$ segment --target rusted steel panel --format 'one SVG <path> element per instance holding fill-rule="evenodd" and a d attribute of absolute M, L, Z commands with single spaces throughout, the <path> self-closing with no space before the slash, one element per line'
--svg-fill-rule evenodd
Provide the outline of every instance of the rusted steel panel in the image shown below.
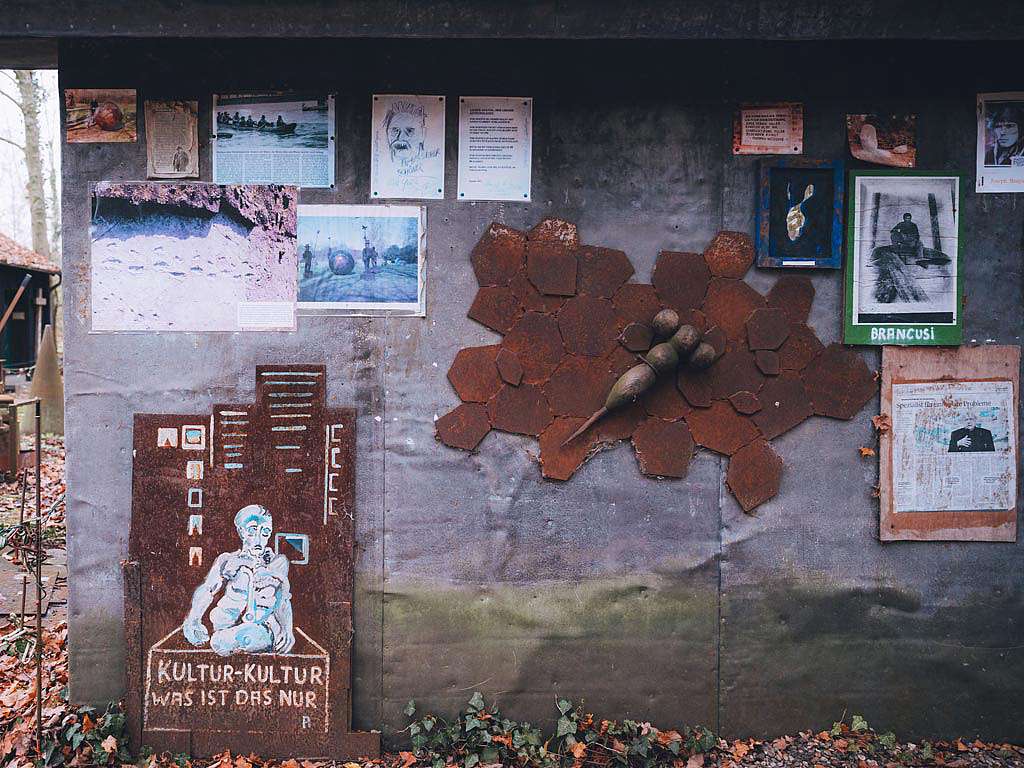
<path fill-rule="evenodd" d="M 585 245 L 577 249 L 578 267 L 577 272 L 578 294 L 607 298 L 613 297 L 618 289 L 635 273 L 632 263 L 623 251 L 602 247 Z"/>
<path fill-rule="evenodd" d="M 459 351 L 448 371 L 448 380 L 463 401 L 485 403 L 501 388 L 501 381 L 495 361 L 500 348 L 497 344 L 483 347 L 468 347 Z"/>
<path fill-rule="evenodd" d="M 623 330 L 619 338 L 620 343 L 629 351 L 634 353 L 647 351 L 650 347 L 653 339 L 653 330 L 648 324 L 640 322 L 630 322 Z"/>
<path fill-rule="evenodd" d="M 815 294 L 814 288 L 809 278 L 795 275 L 784 275 L 777 279 L 767 295 L 766 299 L 769 307 L 781 309 L 785 311 L 792 324 L 807 323 Z"/>
<path fill-rule="evenodd" d="M 608 353 L 617 342 L 616 337 L 619 331 L 612 302 L 607 299 L 588 296 L 576 296 L 566 301 L 558 313 L 558 325 L 566 351 L 571 354 L 599 357 Z"/>
<path fill-rule="evenodd" d="M 652 274 L 651 281 L 662 304 L 674 309 L 681 314 L 701 307 L 711 277 L 706 263 L 700 254 L 679 252 L 663 251 L 659 255 Z"/>
<path fill-rule="evenodd" d="M 854 352 L 837 343 L 833 343 L 813 359 L 800 374 L 812 402 L 815 414 L 846 420 L 852 419 L 869 400 L 877 394 L 878 386 L 864 361 Z"/>
<path fill-rule="evenodd" d="M 502 347 L 499 351 L 495 361 L 500 376 L 503 381 L 516 387 L 521 382 L 523 375 L 523 370 L 522 365 L 517 355 L 507 348 Z"/>
<path fill-rule="evenodd" d="M 437 420 L 435 426 L 437 438 L 446 445 L 464 450 L 474 450 L 490 430 L 491 426 L 486 405 L 479 403 L 463 403 Z"/>
<path fill-rule="evenodd" d="M 648 419 L 638 427 L 631 436 L 641 473 L 648 475 L 680 478 L 685 476 L 693 453 L 694 445 L 689 429 L 684 421 L 666 422 L 659 419 Z"/>
<path fill-rule="evenodd" d="M 620 326 L 624 327 L 633 322 L 650 323 L 653 318 L 663 306 L 653 285 L 636 283 L 626 283 L 614 294 L 613 301 Z"/>
<path fill-rule="evenodd" d="M 142 658 L 134 689 L 143 692 L 141 718 L 142 742 L 159 750 L 181 747 L 182 734 L 189 734 L 192 754 L 204 757 L 226 749 L 272 756 L 349 756 L 340 751 L 350 732 L 355 411 L 326 407 L 326 368 L 313 365 L 256 366 L 256 402 L 213 405 L 212 413 L 185 415 L 137 414 L 134 423 L 133 506 L 128 555 L 139 565 Z M 379 748 L 371 736 L 363 743 L 374 752 Z M 137 613 L 129 611 L 129 631 Z"/>
<path fill-rule="evenodd" d="M 731 231 L 724 231 L 718 233 L 706 249 L 703 255 L 712 276 L 739 279 L 743 277 L 752 265 L 754 258 L 754 245 L 750 236 L 746 233 Z"/>
<path fill-rule="evenodd" d="M 802 371 L 824 348 L 813 329 L 804 324 L 794 324 L 791 328 L 789 337 L 778 350 L 780 366 L 783 370 Z"/>
<path fill-rule="evenodd" d="M 761 410 L 752 417 L 754 422 L 766 439 L 771 440 L 796 426 L 814 414 L 810 398 L 801 379 L 794 372 L 784 372 L 780 375 L 767 380 L 759 395 Z"/>
<path fill-rule="evenodd" d="M 730 458 L 726 481 L 729 488 L 744 511 L 749 512 L 774 497 L 778 492 L 784 463 L 765 440 L 756 440 L 737 451 Z"/>
<path fill-rule="evenodd" d="M 542 388 L 553 412 L 560 416 L 574 416 L 586 418 L 603 405 L 608 392 L 615 379 L 602 360 L 567 354 Z"/>
<path fill-rule="evenodd" d="M 572 296 L 576 294 L 577 264 L 575 249 L 559 241 L 534 240 L 529 239 L 526 246 L 527 268 L 527 276 L 536 289 L 543 295 Z"/>
<path fill-rule="evenodd" d="M 508 333 L 522 315 L 524 310 L 519 300 L 508 287 L 481 287 L 468 312 L 470 318 L 499 333 Z"/>
<path fill-rule="evenodd" d="M 490 225 L 471 252 L 470 259 L 480 286 L 507 286 L 512 279 L 525 265 L 525 253 L 526 237 L 525 233 L 496 222 Z"/>
<path fill-rule="evenodd" d="M 592 432 L 563 445 L 567 438 L 584 422 L 584 418 L 569 416 L 559 416 L 542 432 L 539 439 L 540 451 L 540 461 L 543 477 L 556 480 L 569 480 L 587 458 L 597 443 L 597 435 Z"/>
<path fill-rule="evenodd" d="M 541 388 L 533 384 L 524 383 L 515 387 L 504 385 L 488 403 L 487 408 L 491 423 L 494 428 L 507 432 L 537 436 L 552 422 L 553 414 Z"/>
<path fill-rule="evenodd" d="M 761 372 L 767 376 L 775 376 L 779 374 L 781 370 L 780 356 L 776 351 L 770 350 L 757 350 L 754 354 L 757 366 Z"/>
<path fill-rule="evenodd" d="M 727 400 L 716 400 L 707 408 L 696 408 L 687 415 L 686 420 L 694 440 L 697 444 L 724 455 L 731 455 L 760 435 L 758 430 L 750 418 L 736 412 Z"/>
<path fill-rule="evenodd" d="M 523 368 L 523 382 L 531 384 L 541 384 L 548 379 L 563 357 L 565 352 L 557 320 L 552 316 L 535 312 L 526 312 L 504 338 L 502 346 L 516 354 Z"/>
<path fill-rule="evenodd" d="M 788 337 L 790 330 L 790 322 L 787 312 L 782 309 L 772 308 L 754 310 L 747 321 L 747 340 L 749 349 L 754 351 L 761 350 L 777 350 Z"/>
<path fill-rule="evenodd" d="M 761 410 L 762 406 L 760 400 L 756 394 L 748 391 L 738 391 L 728 397 L 729 401 L 738 413 L 746 415 L 754 414 Z"/>
<path fill-rule="evenodd" d="M 725 278 L 715 278 L 709 284 L 703 308 L 711 324 L 721 326 L 730 341 L 739 342 L 746 338 L 746 321 L 753 311 L 766 306 L 765 299 L 747 283 L 741 280 Z"/>

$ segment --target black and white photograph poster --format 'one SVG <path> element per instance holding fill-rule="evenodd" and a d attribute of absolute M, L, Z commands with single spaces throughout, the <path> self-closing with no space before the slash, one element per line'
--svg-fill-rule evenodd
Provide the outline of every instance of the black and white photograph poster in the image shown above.
<path fill-rule="evenodd" d="M 977 100 L 977 158 L 976 191 L 980 193 L 993 192 L 1024 192 L 1024 92 L 978 93 Z"/>
<path fill-rule="evenodd" d="M 851 344 L 942 345 L 959 344 L 962 336 L 960 254 L 960 176 L 942 173 L 891 170 L 851 172 L 848 192 L 851 208 L 848 220 L 844 343 Z"/>
<path fill-rule="evenodd" d="M 280 93 L 213 95 L 213 133 L 211 142 L 214 182 L 222 184 L 244 184 L 267 183 L 292 184 L 309 188 L 329 188 L 334 186 L 335 174 L 334 97 L 326 94 Z"/>
<path fill-rule="evenodd" d="M 445 96 L 374 95 L 372 103 L 371 160 L 371 198 L 376 199 L 444 199 L 445 143 Z"/>
<path fill-rule="evenodd" d="M 529 201 L 531 197 L 532 143 L 532 97 L 470 97 L 459 98 L 458 200 Z"/>

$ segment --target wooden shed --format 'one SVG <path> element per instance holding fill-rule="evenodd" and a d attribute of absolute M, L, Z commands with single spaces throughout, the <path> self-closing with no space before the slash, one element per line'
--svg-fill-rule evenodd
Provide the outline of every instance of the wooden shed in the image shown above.
<path fill-rule="evenodd" d="M 17 294 L 20 285 L 26 274 L 31 275 L 31 281 L 20 297 L 6 325 L 0 333 L 0 355 L 7 369 L 25 368 L 35 365 L 42 328 L 51 321 L 50 292 L 55 282 L 51 276 L 60 275 L 60 267 L 41 255 L 0 233 L 0 290 L 2 294 L 2 312 L 6 310 Z"/>

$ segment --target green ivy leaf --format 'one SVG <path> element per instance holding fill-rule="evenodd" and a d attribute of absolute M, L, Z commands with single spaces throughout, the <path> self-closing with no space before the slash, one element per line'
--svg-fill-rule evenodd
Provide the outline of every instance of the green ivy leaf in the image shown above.
<path fill-rule="evenodd" d="M 572 703 L 564 699 L 560 699 L 557 703 L 557 708 L 561 715 L 566 715 L 572 708 Z"/>
<path fill-rule="evenodd" d="M 855 732 L 860 732 L 868 730 L 868 723 L 861 715 L 853 714 L 851 728 Z"/>
<path fill-rule="evenodd" d="M 421 722 L 423 729 L 428 732 L 432 730 L 436 722 L 435 718 L 429 716 L 423 718 Z"/>
<path fill-rule="evenodd" d="M 558 738 L 575 733 L 577 728 L 576 723 L 564 716 L 559 718 L 557 725 L 556 738 Z"/>
<path fill-rule="evenodd" d="M 415 713 L 416 709 L 415 705 L 414 700 L 409 700 L 403 711 L 407 717 L 412 717 Z"/>
<path fill-rule="evenodd" d="M 465 768 L 472 768 L 479 763 L 479 757 L 476 753 L 471 753 L 467 755 L 464 764 Z"/>
<path fill-rule="evenodd" d="M 468 715 L 465 719 L 465 730 L 468 732 L 477 728 L 483 727 L 483 722 L 479 720 L 473 715 Z"/>
<path fill-rule="evenodd" d="M 470 710 L 479 711 L 485 707 L 485 702 L 480 692 L 475 692 L 469 701 Z"/>

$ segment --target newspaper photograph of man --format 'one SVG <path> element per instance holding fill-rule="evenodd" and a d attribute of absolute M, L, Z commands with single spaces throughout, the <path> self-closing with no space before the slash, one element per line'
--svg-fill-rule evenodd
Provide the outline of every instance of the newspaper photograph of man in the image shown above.
<path fill-rule="evenodd" d="M 949 442 L 948 452 L 991 452 L 995 450 L 992 432 L 982 426 L 976 419 L 968 426 L 961 427 L 952 431 Z"/>

